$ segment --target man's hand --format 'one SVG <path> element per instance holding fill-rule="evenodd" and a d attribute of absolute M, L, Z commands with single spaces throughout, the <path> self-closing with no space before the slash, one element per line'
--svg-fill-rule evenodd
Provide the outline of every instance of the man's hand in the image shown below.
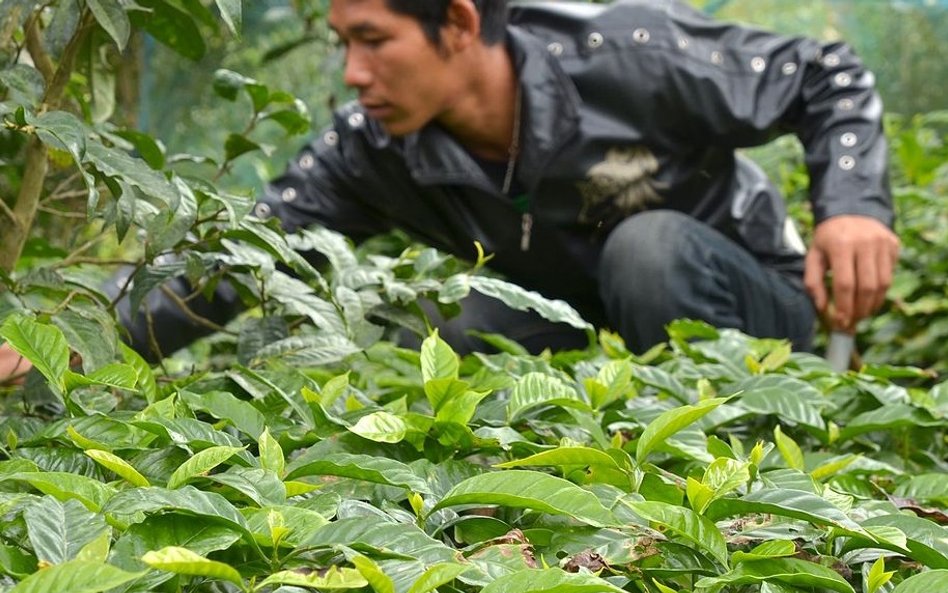
<path fill-rule="evenodd" d="M 20 378 L 31 368 L 31 364 L 6 344 L 0 344 L 0 385 L 14 378 Z"/>
<path fill-rule="evenodd" d="M 885 225 L 873 218 L 855 215 L 839 215 L 826 220 L 816 226 L 812 244 L 806 256 L 804 283 L 818 311 L 824 314 L 829 304 L 825 281 L 826 273 L 832 272 L 833 329 L 852 331 L 858 321 L 868 316 L 883 304 L 886 292 L 891 284 L 899 250 L 899 241 L 895 234 Z"/>

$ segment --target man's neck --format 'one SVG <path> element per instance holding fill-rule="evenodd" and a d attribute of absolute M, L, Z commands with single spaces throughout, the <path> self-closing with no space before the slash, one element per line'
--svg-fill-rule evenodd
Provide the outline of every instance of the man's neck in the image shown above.
<path fill-rule="evenodd" d="M 475 156 L 485 159 L 502 161 L 508 158 L 513 135 L 515 104 L 517 99 L 518 81 L 511 57 L 503 43 L 490 46 L 484 46 L 469 56 L 464 67 L 469 67 L 470 74 L 460 89 L 452 106 L 437 119 L 438 123 Z"/>

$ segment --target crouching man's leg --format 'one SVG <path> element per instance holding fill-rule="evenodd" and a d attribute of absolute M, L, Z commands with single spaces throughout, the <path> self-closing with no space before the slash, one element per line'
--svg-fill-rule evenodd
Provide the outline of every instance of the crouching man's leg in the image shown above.
<path fill-rule="evenodd" d="M 791 339 L 795 350 L 809 350 L 814 330 L 815 311 L 800 279 L 791 277 L 761 264 L 749 252 L 714 229 L 686 215 L 673 211 L 650 211 L 630 217 L 618 225 L 606 240 L 598 270 L 601 295 L 608 319 L 634 352 L 641 352 L 666 339 L 665 324 L 677 318 L 700 319 L 720 328 L 735 328 L 754 336 Z"/>

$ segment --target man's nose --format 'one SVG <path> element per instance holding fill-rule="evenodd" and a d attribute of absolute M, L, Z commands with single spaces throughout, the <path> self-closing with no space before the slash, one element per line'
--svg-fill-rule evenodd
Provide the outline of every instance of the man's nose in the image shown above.
<path fill-rule="evenodd" d="M 371 71 L 360 51 L 357 48 L 351 47 L 347 50 L 345 59 L 344 82 L 348 87 L 359 89 L 367 87 L 371 83 L 372 77 Z"/>

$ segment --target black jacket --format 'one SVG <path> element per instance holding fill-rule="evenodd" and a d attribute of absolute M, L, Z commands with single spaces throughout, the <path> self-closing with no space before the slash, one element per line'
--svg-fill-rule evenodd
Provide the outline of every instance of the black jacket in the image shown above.
<path fill-rule="evenodd" d="M 816 222 L 838 214 L 863 214 L 892 223 L 891 198 L 887 183 L 887 150 L 881 127 L 882 103 L 873 89 L 874 79 L 846 45 L 782 36 L 715 21 L 679 2 L 669 0 L 632 0 L 609 5 L 537 1 L 513 6 L 507 42 L 520 78 L 523 105 L 522 152 L 516 171 L 517 185 L 524 189 L 533 223 L 529 250 L 521 250 L 523 216 L 518 206 L 459 144 L 435 124 L 404 138 L 391 138 L 353 102 L 337 112 L 333 126 L 317 137 L 270 187 L 256 209 L 258 216 L 278 216 L 289 229 L 317 222 L 358 239 L 397 226 L 433 246 L 471 258 L 475 239 L 496 256 L 491 265 L 523 285 L 580 305 L 594 297 L 597 257 L 605 236 L 620 219 L 643 209 L 664 208 L 683 211 L 731 236 L 767 264 L 798 273 L 802 268 L 803 246 L 787 217 L 782 197 L 756 165 L 734 154 L 737 148 L 759 145 L 790 131 L 805 145 Z"/>
<path fill-rule="evenodd" d="M 756 165 L 734 154 L 737 148 L 759 145 L 790 131 L 804 143 L 816 222 L 838 214 L 864 214 L 892 224 L 891 196 L 887 185 L 887 150 L 881 127 L 882 103 L 873 89 L 874 78 L 846 45 L 784 36 L 715 21 L 674 0 L 628 0 L 609 5 L 560 2 L 536 2 L 512 6 L 507 42 L 519 76 L 523 105 L 522 150 L 516 171 L 516 185 L 527 194 L 519 201 L 501 193 L 499 184 L 450 136 L 435 124 L 405 138 L 391 138 L 353 102 L 335 113 L 333 126 L 319 134 L 269 187 L 254 211 L 260 217 L 278 216 L 289 230 L 316 222 L 359 239 L 397 226 L 430 245 L 472 259 L 476 240 L 495 256 L 491 265 L 516 282 L 551 297 L 564 298 L 585 314 L 598 309 L 597 260 L 604 238 L 620 219 L 645 209 L 664 208 L 682 211 L 724 232 L 769 265 L 794 273 L 801 272 L 804 247 L 787 216 L 783 198 Z M 529 250 L 522 250 L 524 214 L 533 218 Z"/>

